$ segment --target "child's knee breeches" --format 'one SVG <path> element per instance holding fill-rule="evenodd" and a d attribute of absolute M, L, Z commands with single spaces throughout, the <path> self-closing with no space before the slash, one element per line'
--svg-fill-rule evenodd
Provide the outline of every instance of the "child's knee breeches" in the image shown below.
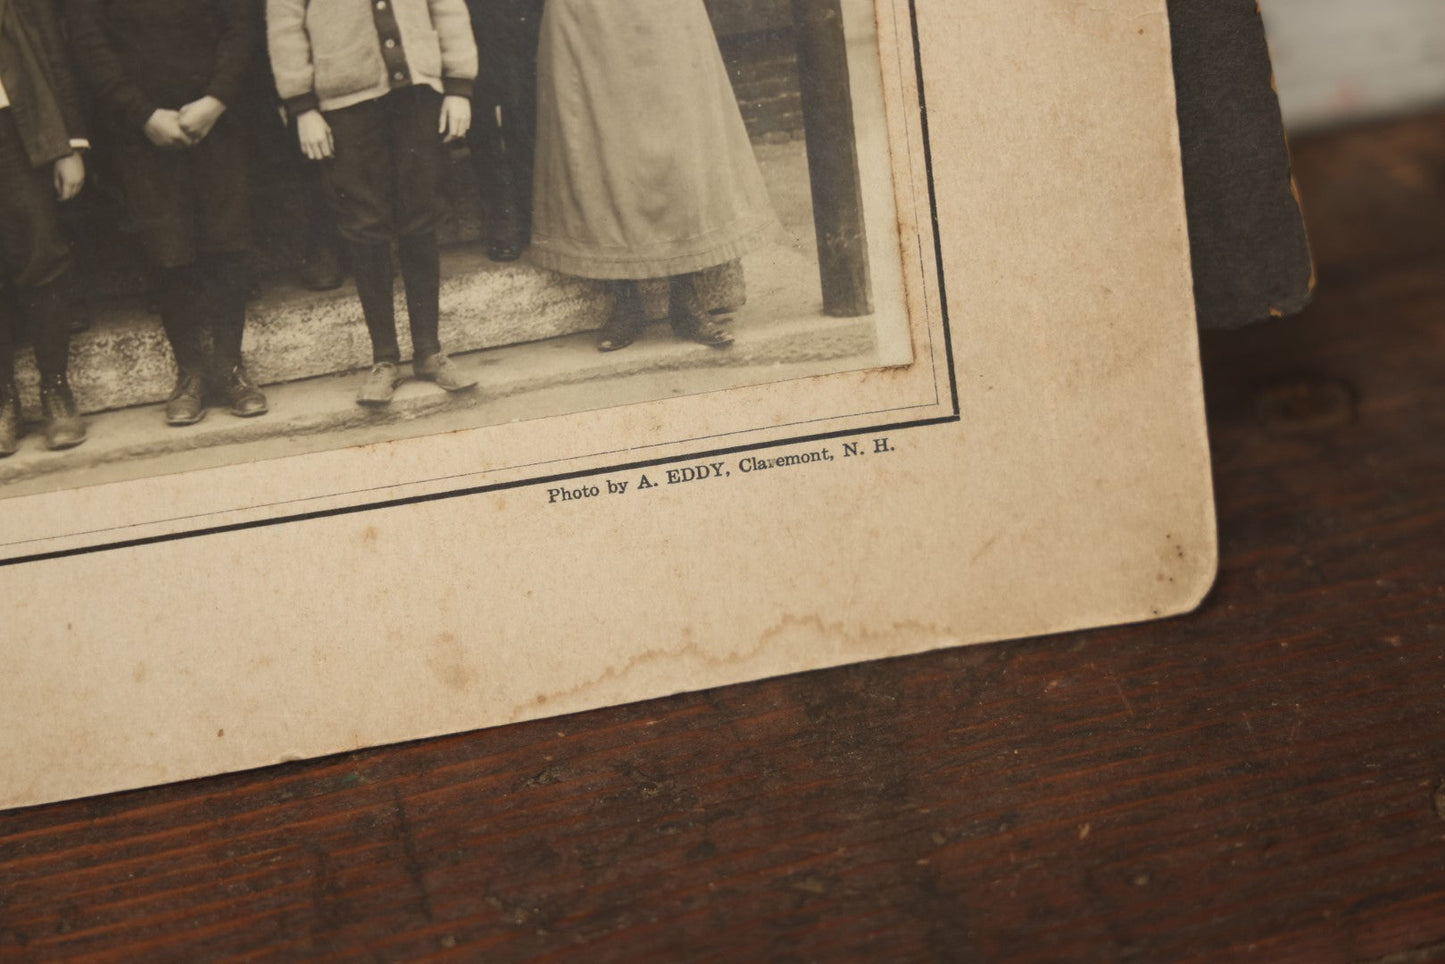
<path fill-rule="evenodd" d="M 130 145 L 118 152 L 117 159 L 123 185 L 148 257 L 156 267 L 166 269 L 192 264 L 200 253 L 230 254 L 247 251 L 251 239 L 249 169 L 243 132 L 231 118 L 223 117 L 204 141 L 187 150 L 165 150 L 141 144 Z"/>
<path fill-rule="evenodd" d="M 341 235 L 349 241 L 366 243 L 387 241 L 433 232 L 440 221 L 444 203 L 441 188 L 446 155 L 437 129 L 442 96 L 428 87 L 416 86 L 325 114 L 334 138 L 335 156 L 324 163 L 323 176 Z"/>

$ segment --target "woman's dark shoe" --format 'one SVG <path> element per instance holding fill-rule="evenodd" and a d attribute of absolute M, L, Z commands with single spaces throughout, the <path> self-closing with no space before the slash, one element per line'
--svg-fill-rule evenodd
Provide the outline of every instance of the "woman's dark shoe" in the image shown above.
<path fill-rule="evenodd" d="M 697 274 L 671 277 L 669 288 L 669 316 L 674 335 L 681 339 L 693 341 L 714 348 L 727 348 L 733 344 L 733 336 L 706 310 L 697 286 Z"/>
<path fill-rule="evenodd" d="M 17 451 L 21 425 L 18 393 L 13 383 L 0 385 L 0 457 L 12 455 Z"/>
<path fill-rule="evenodd" d="M 613 283 L 614 297 L 614 309 L 598 333 L 597 348 L 598 352 L 611 352 L 627 347 L 635 341 L 645 326 L 645 322 L 639 289 L 635 281 L 619 281 Z"/>
<path fill-rule="evenodd" d="M 181 371 L 178 375 L 175 387 L 165 407 L 165 420 L 168 425 L 183 426 L 195 424 L 203 418 L 205 411 L 204 393 L 205 381 L 202 373 Z"/>
<path fill-rule="evenodd" d="M 224 376 L 220 392 L 233 415 L 244 418 L 259 416 L 269 411 L 266 397 L 250 378 L 243 365 L 238 365 Z"/>
<path fill-rule="evenodd" d="M 714 348 L 729 348 L 734 342 L 734 338 L 717 320 L 708 316 L 691 317 L 681 322 L 674 320 L 673 331 L 678 338 L 695 342 Z"/>
<path fill-rule="evenodd" d="M 85 423 L 81 418 L 65 374 L 42 375 L 40 386 L 40 400 L 44 424 L 43 429 L 47 448 L 51 450 L 61 450 L 74 447 L 85 441 L 87 435 Z"/>
<path fill-rule="evenodd" d="M 523 252 L 523 245 L 519 242 L 511 240 L 493 240 L 488 243 L 487 253 L 490 260 L 499 263 L 507 263 L 519 260 Z"/>
<path fill-rule="evenodd" d="M 621 321 L 615 313 L 599 331 L 596 347 L 599 352 L 609 352 L 616 351 L 629 346 L 634 342 L 638 334 L 637 328 Z"/>

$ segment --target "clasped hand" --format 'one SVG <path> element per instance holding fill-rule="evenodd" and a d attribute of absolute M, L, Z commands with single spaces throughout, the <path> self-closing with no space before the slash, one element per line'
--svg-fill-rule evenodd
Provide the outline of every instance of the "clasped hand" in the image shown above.
<path fill-rule="evenodd" d="M 157 109 L 146 122 L 144 131 L 149 140 L 157 147 L 172 149 L 188 148 L 198 144 L 207 137 L 227 107 L 220 100 L 212 96 L 206 96 L 182 106 L 179 110 Z"/>

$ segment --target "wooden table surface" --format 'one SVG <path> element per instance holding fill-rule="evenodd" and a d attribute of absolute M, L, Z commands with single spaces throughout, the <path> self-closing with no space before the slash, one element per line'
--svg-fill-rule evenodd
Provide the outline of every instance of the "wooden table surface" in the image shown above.
<path fill-rule="evenodd" d="M 1317 303 L 1302 317 L 1203 340 L 1223 554 L 1217 587 L 1198 613 L 1166 622 L 949 651 L 798 676 L 302 764 L 0 815 L 0 959 L 205 960 L 234 955 L 262 961 L 330 955 L 353 959 L 876 961 L 1273 961 L 1414 963 L 1445 959 L 1445 114 L 1316 137 L 1296 144 L 1296 162 L 1320 267 Z"/>

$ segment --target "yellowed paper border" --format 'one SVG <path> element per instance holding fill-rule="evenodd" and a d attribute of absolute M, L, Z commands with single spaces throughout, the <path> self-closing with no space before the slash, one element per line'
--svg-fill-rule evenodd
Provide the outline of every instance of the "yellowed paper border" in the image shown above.
<path fill-rule="evenodd" d="M 1088 8 L 1055 0 L 883 2 L 879 22 L 893 166 L 915 336 L 915 364 L 595 412 L 488 434 L 486 447 L 460 433 L 349 452 L 313 456 L 317 478 L 353 478 L 358 463 L 382 494 L 422 477 L 447 481 L 362 512 L 320 499 L 289 523 L 255 525 L 255 488 L 267 482 L 265 467 L 242 466 L 204 477 L 235 520 L 178 480 L 146 480 L 177 518 L 206 517 L 210 535 L 175 539 L 163 527 L 129 548 L 45 557 L 0 568 L 0 585 L 12 606 L 3 649 L 10 669 L 0 686 L 0 806 L 14 806 L 192 777 L 926 649 L 1169 615 L 1195 606 L 1213 578 L 1214 532 L 1163 0 L 1132 0 Z M 80 531 L 107 508 L 83 489 L 64 505 L 31 502 L 33 532 Z M 548 483 L 563 478 L 630 481 L 630 494 L 548 502 Z M 726 474 L 637 489 L 639 474 L 721 462 Z M 578 457 L 539 482 L 508 474 L 542 461 L 535 453 Z M 763 471 L 741 468 L 754 454 L 798 459 Z M 751 437 L 734 443 L 738 410 L 750 414 Z M 467 471 L 491 481 L 449 493 Z M 939 374 L 953 367 L 960 406 Z M 921 204 L 931 159 L 932 204 Z M 600 453 L 596 439 L 629 439 Z"/>

